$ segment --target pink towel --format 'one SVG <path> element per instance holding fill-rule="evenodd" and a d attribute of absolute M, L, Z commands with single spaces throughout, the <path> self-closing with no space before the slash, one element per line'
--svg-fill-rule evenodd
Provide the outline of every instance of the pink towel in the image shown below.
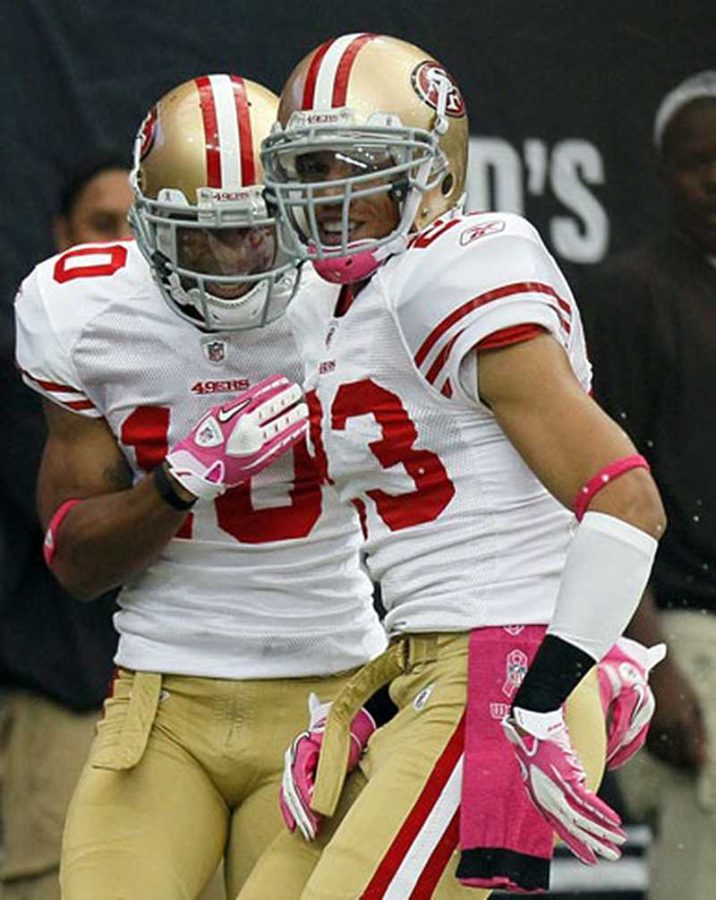
<path fill-rule="evenodd" d="M 468 662 L 468 694 L 460 821 L 460 839 L 461 857 L 457 872 L 458 879 L 467 886 L 507 890 L 520 893 L 541 892 L 549 888 L 549 874 L 553 848 L 553 831 L 532 804 L 520 776 L 519 767 L 500 724 L 545 633 L 545 625 L 478 628 L 471 633 Z"/>

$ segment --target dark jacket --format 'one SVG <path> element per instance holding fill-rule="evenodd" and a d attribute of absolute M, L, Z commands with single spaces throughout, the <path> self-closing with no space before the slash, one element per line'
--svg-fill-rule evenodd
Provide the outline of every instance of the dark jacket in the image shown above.
<path fill-rule="evenodd" d="M 594 366 L 594 396 L 628 433 L 651 464 L 670 522 L 660 546 L 652 576 L 652 586 L 658 607 L 716 611 L 716 478 L 713 473 L 716 442 L 716 265 L 677 234 L 671 234 L 615 258 L 592 273 L 580 298 L 590 356 Z"/>
<path fill-rule="evenodd" d="M 108 596 L 89 603 L 79 603 L 61 588 L 45 565 L 42 556 L 42 534 L 35 507 L 35 484 L 46 432 L 39 398 L 22 383 L 14 364 L 14 333 L 10 308 L 0 312 L 0 394 L 2 398 L 4 434 L 0 451 L 0 685 L 11 688 L 21 688 L 40 693 L 73 710 L 88 710 L 100 706 L 110 684 L 117 638 L 111 619 L 114 608 L 114 597 Z"/>

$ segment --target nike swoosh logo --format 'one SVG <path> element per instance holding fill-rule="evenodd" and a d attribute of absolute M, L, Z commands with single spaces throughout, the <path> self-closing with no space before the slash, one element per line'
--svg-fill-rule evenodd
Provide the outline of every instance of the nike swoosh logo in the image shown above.
<path fill-rule="evenodd" d="M 248 399 L 240 403 L 230 409 L 220 409 L 217 413 L 218 422 L 224 423 L 228 422 L 234 417 L 245 409 L 250 403 L 252 399 Z"/>

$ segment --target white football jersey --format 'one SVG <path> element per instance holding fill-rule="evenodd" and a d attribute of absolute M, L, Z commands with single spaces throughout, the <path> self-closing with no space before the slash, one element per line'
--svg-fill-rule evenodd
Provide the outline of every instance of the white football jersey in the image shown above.
<path fill-rule="evenodd" d="M 275 678 L 331 673 L 361 664 L 384 649 L 384 632 L 372 608 L 371 583 L 358 562 L 362 535 L 355 511 L 340 504 L 330 487 L 320 484 L 317 469 L 304 442 L 248 483 L 228 491 L 212 503 L 198 503 L 156 563 L 121 590 L 115 622 L 120 638 L 116 663 L 134 669 L 223 678 Z M 300 358 L 286 318 L 265 327 L 236 333 L 205 334 L 172 313 L 166 304 L 134 242 L 78 246 L 39 264 L 23 284 L 17 298 L 18 362 L 26 382 L 45 397 L 81 415 L 106 419 L 137 479 L 160 463 L 169 447 L 184 437 L 207 409 L 277 371 L 300 383 L 304 379 Z"/>
<path fill-rule="evenodd" d="M 296 300 L 292 314 L 296 327 L 306 322 L 302 344 L 310 354 L 307 385 L 313 410 L 312 441 L 342 499 L 359 508 L 367 535 L 367 560 L 372 576 L 381 582 L 389 632 L 465 630 L 484 625 L 546 623 L 552 615 L 574 517 L 551 496 L 525 464 L 478 395 L 477 343 L 496 332 L 531 324 L 547 330 L 563 345 L 580 384 L 588 392 L 591 374 L 579 314 L 568 285 L 534 229 L 527 221 L 510 214 L 453 215 L 438 221 L 412 241 L 410 248 L 381 267 L 343 314 L 328 320 L 321 334 L 316 326 L 321 295 L 304 293 Z"/>

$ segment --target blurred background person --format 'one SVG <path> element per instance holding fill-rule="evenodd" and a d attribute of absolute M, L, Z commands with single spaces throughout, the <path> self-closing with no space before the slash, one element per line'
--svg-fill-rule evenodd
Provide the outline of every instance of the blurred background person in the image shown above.
<path fill-rule="evenodd" d="M 716 889 L 716 654 L 716 482 L 713 459 L 716 442 L 716 152 L 716 71 L 705 71 L 687 78 L 664 97 L 655 115 L 654 138 L 660 178 L 670 206 L 670 229 L 634 250 L 613 257 L 588 280 L 581 303 L 593 367 L 595 397 L 643 449 L 662 492 L 670 524 L 658 554 L 650 586 L 631 627 L 631 636 L 648 643 L 665 638 L 671 651 L 651 677 L 658 705 L 647 744 L 649 750 L 625 768 L 619 782 L 634 815 L 651 815 L 656 833 L 650 856 L 650 900 L 686 895 L 691 900 L 709 900 Z"/>
<path fill-rule="evenodd" d="M 75 172 L 68 180 L 60 196 L 59 211 L 53 222 L 53 231 L 56 249 L 59 253 L 75 244 L 132 239 L 127 217 L 133 197 L 130 185 L 128 164 L 120 154 L 107 153 L 97 156 Z"/>
<path fill-rule="evenodd" d="M 1 897 L 5 900 L 51 900 L 60 896 L 58 878 L 61 838 L 67 805 L 90 746 L 99 712 L 110 682 L 116 637 L 112 624 L 113 597 L 108 595 L 95 604 L 80 604 L 60 587 L 42 560 L 42 533 L 35 506 L 35 484 L 46 431 L 39 398 L 24 387 L 14 365 L 14 331 L 8 318 L 2 317 L 0 379 L 6 422 L 12 424 L 0 469 L 0 646 L 2 801 L 1 811 L 4 847 Z M 62 191 L 53 227 L 58 252 L 80 243 L 130 238 L 127 214 L 132 199 L 127 163 L 121 155 L 103 154 L 83 163 L 68 179 Z"/>

